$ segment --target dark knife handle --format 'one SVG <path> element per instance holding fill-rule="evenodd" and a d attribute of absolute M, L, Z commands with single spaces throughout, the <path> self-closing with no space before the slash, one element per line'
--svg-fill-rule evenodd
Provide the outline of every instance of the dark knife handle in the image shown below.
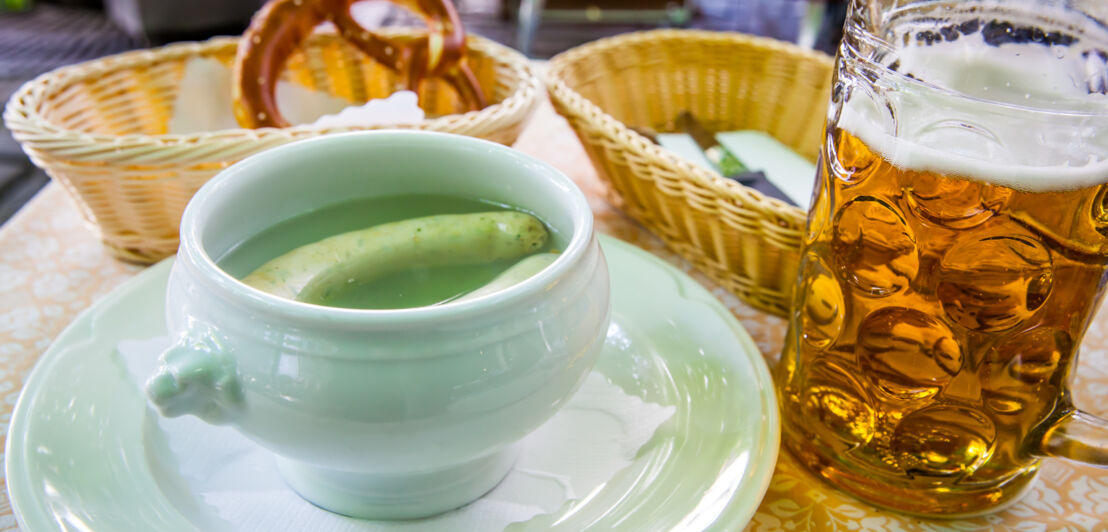
<path fill-rule="evenodd" d="M 761 193 L 765 196 L 781 200 L 790 205 L 796 206 L 797 204 L 767 178 L 763 171 L 749 171 L 727 176 L 726 177 Z"/>

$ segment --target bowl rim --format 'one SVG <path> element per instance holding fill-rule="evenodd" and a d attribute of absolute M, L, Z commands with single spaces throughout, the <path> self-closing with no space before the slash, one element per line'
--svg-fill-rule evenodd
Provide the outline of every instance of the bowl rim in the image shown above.
<path fill-rule="evenodd" d="M 291 143 L 253 155 L 221 172 L 200 188 L 186 207 L 181 222 L 181 241 L 177 264 L 192 270 L 191 276 L 214 294 L 232 304 L 300 326 L 357 332 L 428 328 L 491 315 L 503 315 L 512 308 L 550 292 L 550 287 L 562 281 L 580 267 L 590 248 L 597 246 L 592 210 L 584 194 L 570 178 L 549 164 L 517 150 L 489 141 L 461 135 L 424 131 L 394 130 L 390 131 L 361 131 L 321 136 Z M 243 179 L 243 175 L 268 175 L 257 173 L 256 167 L 270 166 L 276 161 L 308 157 L 317 146 L 337 143 L 378 141 L 423 143 L 426 149 L 449 146 L 481 149 L 491 157 L 512 159 L 533 169 L 528 175 L 549 182 L 564 192 L 562 203 L 567 208 L 573 230 L 568 242 L 555 261 L 527 279 L 501 290 L 472 299 L 440 305 L 398 309 L 354 309 L 323 306 L 286 299 L 249 286 L 220 268 L 204 247 L 202 238 L 205 222 L 200 217 L 203 202 L 224 192 L 232 181 Z"/>

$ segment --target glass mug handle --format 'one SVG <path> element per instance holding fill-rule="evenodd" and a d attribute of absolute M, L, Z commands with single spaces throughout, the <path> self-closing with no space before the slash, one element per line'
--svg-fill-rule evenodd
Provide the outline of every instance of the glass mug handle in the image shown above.
<path fill-rule="evenodd" d="M 1103 467 L 1108 465 L 1108 421 L 1076 409 L 1065 416 L 1047 429 L 1038 443 L 1039 447 L 1036 454 L 1053 457 L 1064 458 Z"/>

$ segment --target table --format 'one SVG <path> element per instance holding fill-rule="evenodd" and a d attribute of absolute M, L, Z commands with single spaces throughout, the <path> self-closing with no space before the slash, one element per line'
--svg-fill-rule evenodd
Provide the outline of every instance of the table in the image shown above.
<path fill-rule="evenodd" d="M 75 207 L 60 187 L 52 183 L 0 230 L 0 395 L 0 423 L 5 431 L 24 379 L 36 360 L 77 314 L 143 268 L 113 260 L 102 248 L 89 228 L 84 226 Z M 1048 460 L 1033 490 L 1018 504 L 999 514 L 957 521 L 928 521 L 876 509 L 828 486 L 800 468 L 786 452 L 781 455 L 769 491 L 747 529 L 753 531 L 804 530 L 942 530 L 1108 530 L 1108 472 L 1059 460 Z M 598 229 L 643 248 L 682 269 L 720 298 L 746 327 L 770 365 L 775 363 L 782 345 L 787 322 L 748 307 L 701 274 L 693 271 L 688 263 L 665 248 L 661 241 L 604 201 L 606 191 L 566 122 L 546 103 L 537 111 L 515 148 L 550 162 L 573 178 L 586 193 L 596 216 Z M 1100 312 L 1086 338 L 1074 388 L 1075 402 L 1097 415 L 1108 417 L 1108 313 Z M 18 530 L 5 490 L 0 498 L 0 530 Z"/>

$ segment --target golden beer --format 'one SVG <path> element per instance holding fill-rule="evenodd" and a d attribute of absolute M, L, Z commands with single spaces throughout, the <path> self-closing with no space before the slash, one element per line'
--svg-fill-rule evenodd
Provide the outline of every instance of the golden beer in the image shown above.
<path fill-rule="evenodd" d="M 1067 191 L 1034 193 L 960 178 L 896 168 L 848 132 L 835 129 L 821 169 L 821 197 L 812 212 L 810 236 L 794 307 L 798 325 L 790 333 L 781 370 L 781 398 L 790 445 L 802 460 L 875 499 L 902 498 L 902 509 L 923 513 L 938 510 L 960 513 L 992 505 L 1018 492 L 1030 479 L 1039 459 L 1025 444 L 1026 435 L 1072 412 L 1073 407 L 1062 393 L 1087 323 L 1100 300 L 1108 257 L 1108 186 L 1098 185 Z M 889 492 L 889 483 L 904 485 L 904 493 Z"/>
<path fill-rule="evenodd" d="M 1087 164 L 1051 163 L 1048 157 L 1064 157 L 1030 141 L 1037 133 L 1016 128 L 1024 116 L 1003 106 L 995 115 L 938 99 L 932 107 L 903 99 L 889 101 L 899 123 L 890 128 L 880 89 L 849 87 L 873 81 L 844 65 L 842 50 L 833 103 L 793 306 L 791 326 L 777 374 L 786 446 L 807 466 L 841 488 L 871 502 L 910 513 L 960 515 L 980 512 L 1012 502 L 1029 485 L 1044 454 L 1066 454 L 1048 449 L 1052 428 L 1074 422 L 1068 387 L 1083 334 L 1104 293 L 1108 253 L 1108 170 L 1091 156 Z M 934 44 L 932 37 L 914 29 L 905 41 L 918 48 L 900 55 L 933 70 L 939 64 L 918 59 Z M 960 28 L 952 40 L 980 37 L 995 19 L 977 19 L 976 25 L 952 22 L 937 28 Z M 1042 164 L 997 159 L 998 152 L 1027 158 L 1026 150 L 1043 150 Z M 898 87 L 892 98 L 912 98 L 930 88 Z M 1062 45 L 1014 40 L 1006 43 L 1040 46 L 1059 56 Z M 1076 42 L 1057 31 L 1057 42 Z M 935 30 L 940 46 L 949 35 Z M 1104 463 L 1108 456 L 1080 457 Z M 896 62 L 889 70 L 911 68 Z"/>

